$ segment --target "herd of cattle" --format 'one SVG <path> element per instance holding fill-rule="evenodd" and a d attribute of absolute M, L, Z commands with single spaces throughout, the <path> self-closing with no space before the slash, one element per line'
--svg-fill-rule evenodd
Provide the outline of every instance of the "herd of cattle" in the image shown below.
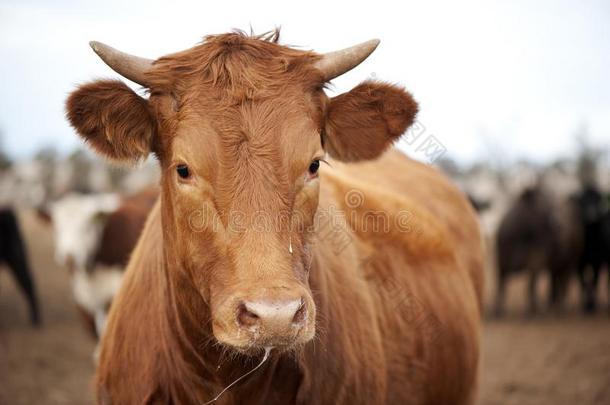
<path fill-rule="evenodd" d="M 603 166 L 596 167 L 586 158 L 579 162 L 562 162 L 543 168 L 520 164 L 502 172 L 492 170 L 488 167 L 474 167 L 469 171 L 461 172 L 449 170 L 453 177 L 468 195 L 480 217 L 483 231 L 488 240 L 490 259 L 496 264 L 497 286 L 493 311 L 498 317 L 503 314 L 507 283 L 511 276 L 519 272 L 526 273 L 528 278 L 529 313 L 537 312 L 539 305 L 536 295 L 538 278 L 545 273 L 549 276 L 548 306 L 553 310 L 561 310 L 569 283 L 576 278 L 581 288 L 582 309 L 588 313 L 595 311 L 597 304 L 598 280 L 603 269 L 610 270 L 610 197 L 608 193 L 607 168 Z"/>

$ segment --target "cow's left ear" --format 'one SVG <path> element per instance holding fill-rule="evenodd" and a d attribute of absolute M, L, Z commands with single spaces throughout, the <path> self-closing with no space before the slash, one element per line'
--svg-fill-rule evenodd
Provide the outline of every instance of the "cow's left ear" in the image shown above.
<path fill-rule="evenodd" d="M 376 82 L 363 82 L 352 90 L 331 99 L 327 109 L 326 120 L 323 138 L 325 150 L 334 158 L 344 161 L 353 161 L 373 159 L 377 157 L 405 132 L 408 127 L 414 122 L 418 109 L 418 105 L 411 95 L 402 88 L 394 85 Z"/>
<path fill-rule="evenodd" d="M 100 80 L 83 85 L 69 95 L 66 104 L 66 113 L 68 120 L 82 138 L 99 154 L 114 161 L 133 163 L 145 159 L 151 151 L 156 127 L 156 123 L 147 100 L 139 96 L 124 83 L 117 80 Z"/>

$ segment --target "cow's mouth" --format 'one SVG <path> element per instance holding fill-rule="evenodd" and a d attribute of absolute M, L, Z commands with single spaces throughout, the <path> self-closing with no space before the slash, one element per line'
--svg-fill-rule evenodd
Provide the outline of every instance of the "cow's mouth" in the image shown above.
<path fill-rule="evenodd" d="M 233 330 L 226 330 L 222 328 L 214 328 L 214 336 L 218 343 L 223 346 L 240 353 L 250 356 L 260 354 L 263 349 L 271 348 L 276 353 L 282 353 L 286 352 L 297 351 L 314 338 L 315 330 L 315 326 L 306 326 L 299 328 L 294 328 L 293 331 L 282 334 L 271 334 L 263 330 L 256 328 L 246 331 L 238 327 L 230 328 Z"/>

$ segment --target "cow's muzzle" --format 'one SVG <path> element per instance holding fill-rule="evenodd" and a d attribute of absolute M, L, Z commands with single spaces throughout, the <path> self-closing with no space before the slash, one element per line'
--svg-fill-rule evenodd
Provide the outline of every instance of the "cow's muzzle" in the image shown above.
<path fill-rule="evenodd" d="M 272 347 L 277 349 L 288 348 L 302 344 L 312 339 L 315 332 L 315 306 L 310 294 L 302 288 L 289 291 L 285 289 L 266 289 L 264 294 L 246 297 L 238 297 L 227 301 L 221 316 L 225 321 L 214 321 L 214 334 L 220 342 L 241 349 L 254 349 Z"/>

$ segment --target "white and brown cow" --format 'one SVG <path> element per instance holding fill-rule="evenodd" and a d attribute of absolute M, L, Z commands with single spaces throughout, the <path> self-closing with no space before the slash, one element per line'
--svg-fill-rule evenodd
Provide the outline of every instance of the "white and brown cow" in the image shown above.
<path fill-rule="evenodd" d="M 74 297 L 88 330 L 98 338 L 103 331 L 109 306 L 120 285 L 124 270 L 130 255 L 139 237 L 146 218 L 159 193 L 154 190 L 146 190 L 135 195 L 123 198 L 116 194 L 85 194 L 71 193 L 52 203 L 49 212 L 54 229 L 56 262 L 70 271 Z"/>

